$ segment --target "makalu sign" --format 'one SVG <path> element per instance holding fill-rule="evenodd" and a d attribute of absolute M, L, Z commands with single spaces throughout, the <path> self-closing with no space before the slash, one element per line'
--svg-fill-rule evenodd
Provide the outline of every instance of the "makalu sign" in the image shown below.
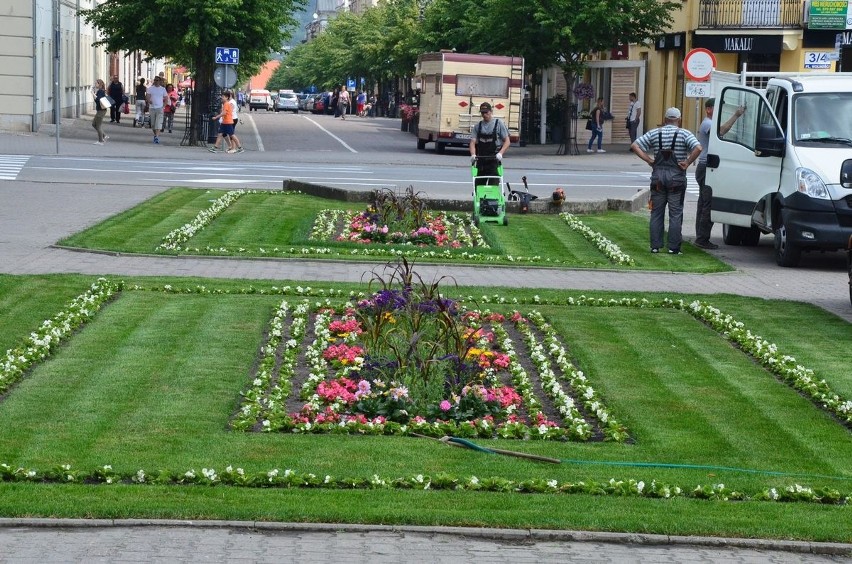
<path fill-rule="evenodd" d="M 808 14 L 808 29 L 824 29 L 833 30 L 852 29 L 852 3 L 848 0 L 812 0 Z"/>

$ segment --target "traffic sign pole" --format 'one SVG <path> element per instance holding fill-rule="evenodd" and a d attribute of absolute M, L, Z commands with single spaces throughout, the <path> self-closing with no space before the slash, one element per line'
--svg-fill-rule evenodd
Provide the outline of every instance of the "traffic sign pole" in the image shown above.
<path fill-rule="evenodd" d="M 701 87 L 701 83 L 709 82 L 713 69 L 718 65 L 715 56 L 711 51 L 704 48 L 696 48 L 689 51 L 684 59 L 683 66 L 684 72 L 686 77 L 697 82 L 686 83 L 685 92 L 686 96 L 697 98 L 696 107 L 696 127 L 700 126 L 701 120 L 701 100 L 708 95 L 708 89 Z"/>

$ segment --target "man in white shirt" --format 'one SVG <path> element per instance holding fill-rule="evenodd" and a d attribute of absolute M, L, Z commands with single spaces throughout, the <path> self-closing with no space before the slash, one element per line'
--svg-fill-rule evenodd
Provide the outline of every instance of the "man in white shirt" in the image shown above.
<path fill-rule="evenodd" d="M 165 104 L 168 103 L 168 94 L 163 84 L 163 79 L 158 76 L 154 78 L 153 86 L 147 88 L 146 98 L 149 105 L 149 110 L 151 127 L 153 134 L 153 143 L 159 144 L 159 139 L 158 134 L 162 131 L 163 121 L 163 112 Z"/>
<path fill-rule="evenodd" d="M 636 93 L 632 91 L 629 95 L 630 104 L 626 120 L 630 138 L 631 144 L 637 139 L 639 126 L 642 112 L 642 104 L 638 99 Z"/>

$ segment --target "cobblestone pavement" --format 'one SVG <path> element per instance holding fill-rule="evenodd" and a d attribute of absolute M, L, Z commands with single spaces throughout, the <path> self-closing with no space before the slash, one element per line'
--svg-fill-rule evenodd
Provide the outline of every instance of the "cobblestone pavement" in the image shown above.
<path fill-rule="evenodd" d="M 565 563 L 665 563 L 720 562 L 736 564 L 771 563 L 779 564 L 849 562 L 850 545 L 713 539 L 608 533 L 418 527 L 357 526 L 244 523 L 188 524 L 184 522 L 162 523 L 148 522 L 143 527 L 111 522 L 42 521 L 35 523 L 0 523 L 0 563 L 108 562 L 113 563 L 233 562 L 282 563 L 335 562 L 380 564 L 405 562 L 439 564 L 508 562 L 514 564 Z"/>
<path fill-rule="evenodd" d="M 0 563 L 59 562 L 336 562 L 511 562 L 515 563 L 578 562 L 727 562 L 736 563 L 851 562 L 852 545 L 580 532 L 304 524 L 89 521 L 37 519 L 0 519 Z M 359 281 L 375 267 L 337 262 L 285 260 L 234 260 L 210 258 L 145 257 L 73 252 L 51 247 L 57 240 L 158 194 L 160 188 L 90 186 L 18 182 L 0 179 L 0 272 L 11 274 L 73 273 L 126 276 L 159 275 L 314 281 Z M 806 258 L 801 269 L 781 269 L 774 264 L 770 239 L 765 236 L 758 250 L 724 246 L 712 253 L 737 268 L 735 272 L 707 275 L 654 272 L 612 272 L 531 268 L 506 269 L 487 267 L 426 266 L 418 269 L 424 280 L 448 274 L 460 284 L 561 288 L 578 292 L 595 289 L 737 294 L 762 298 L 810 301 L 852 323 L 852 314 L 842 256 Z M 46 136 L 0 136 L 0 154 L 51 154 L 53 139 Z M 631 155 L 611 154 L 603 166 L 623 167 Z M 683 232 L 690 233 L 694 220 L 694 200 L 687 205 Z M 68 143 L 64 151 L 82 154 L 90 150 L 89 142 Z M 127 148 L 113 142 L 105 147 L 119 154 Z M 580 156 L 571 161 L 580 167 L 589 162 Z M 717 243 L 721 232 L 718 225 L 714 232 Z"/>

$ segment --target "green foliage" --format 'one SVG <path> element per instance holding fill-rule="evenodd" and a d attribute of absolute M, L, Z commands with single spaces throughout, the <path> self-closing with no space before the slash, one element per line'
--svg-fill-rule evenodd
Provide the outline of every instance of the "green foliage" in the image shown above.
<path fill-rule="evenodd" d="M 671 13 L 681 7 L 680 3 L 669 0 L 638 0 L 632 3 L 621 0 L 603 0 L 596 2 L 581 0 L 531 0 L 523 3 L 512 0 L 431 0 L 421 8 L 419 0 L 387 0 L 361 14 L 344 13 L 329 23 L 325 32 L 308 44 L 295 48 L 301 54 L 293 60 L 288 77 L 295 84 L 312 84 L 327 88 L 340 83 L 346 76 L 365 76 L 370 83 L 394 76 L 409 76 L 420 53 L 454 48 L 457 52 L 487 52 L 493 54 L 523 56 L 528 73 L 552 65 L 559 65 L 566 77 L 571 78 L 584 70 L 586 60 L 596 52 L 610 49 L 616 41 L 640 42 L 658 35 L 668 27 L 672 20 Z"/>
<path fill-rule="evenodd" d="M 252 76 L 266 62 L 271 51 L 278 51 L 297 22 L 292 16 L 293 9 L 304 5 L 306 0 L 222 0 L 214 2 L 207 0 L 109 0 L 92 9 L 81 11 L 86 21 L 98 29 L 102 38 L 95 45 L 103 45 L 108 51 L 144 51 L 152 58 L 164 58 L 189 67 L 198 85 L 197 96 L 193 96 L 193 116 L 196 123 L 202 118 L 200 109 L 208 107 L 207 86 L 212 84 L 212 75 L 215 65 L 214 56 L 217 45 L 240 48 L 240 62 L 236 70 L 241 77 Z"/>

